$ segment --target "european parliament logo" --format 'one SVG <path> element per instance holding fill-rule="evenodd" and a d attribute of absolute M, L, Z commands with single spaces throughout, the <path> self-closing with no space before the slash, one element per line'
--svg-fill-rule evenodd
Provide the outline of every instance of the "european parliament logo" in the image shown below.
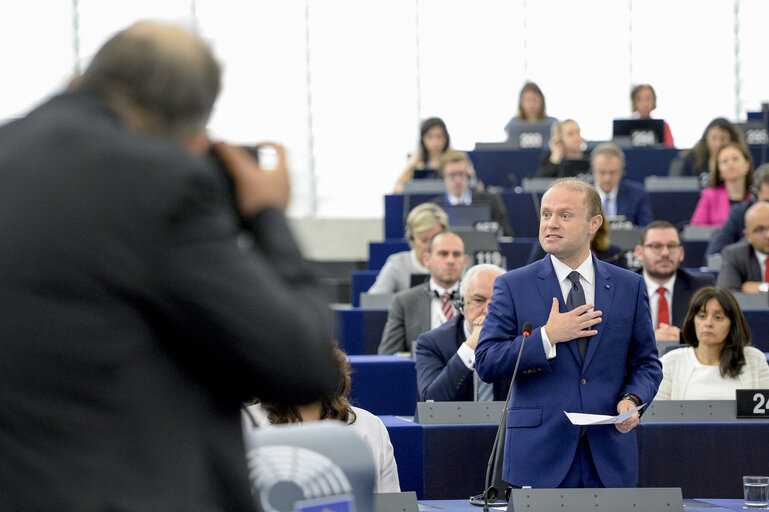
<path fill-rule="evenodd" d="M 307 500 L 295 503 L 295 512 L 355 512 L 354 503 L 354 499 L 351 494 L 346 496 L 340 496 L 311 500 Z"/>

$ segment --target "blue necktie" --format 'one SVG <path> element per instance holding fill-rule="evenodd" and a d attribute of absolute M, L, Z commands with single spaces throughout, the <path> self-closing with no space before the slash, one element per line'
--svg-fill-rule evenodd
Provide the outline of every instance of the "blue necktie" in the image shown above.
<path fill-rule="evenodd" d="M 614 212 L 610 211 L 611 201 L 610 197 L 608 196 L 607 196 L 604 201 L 604 213 L 605 213 L 607 217 L 615 217 Z"/>
<path fill-rule="evenodd" d="M 493 383 L 488 383 L 480 379 L 476 371 L 475 375 L 476 385 L 476 401 L 493 401 L 494 397 L 493 390 Z"/>

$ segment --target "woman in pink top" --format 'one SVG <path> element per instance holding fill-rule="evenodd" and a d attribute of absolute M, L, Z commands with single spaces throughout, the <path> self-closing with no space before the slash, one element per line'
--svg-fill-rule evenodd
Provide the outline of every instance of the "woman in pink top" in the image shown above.
<path fill-rule="evenodd" d="M 700 199 L 696 207 L 691 220 L 691 225 L 704 226 L 721 226 L 727 218 L 732 204 L 750 198 L 749 189 L 753 180 L 753 163 L 748 149 L 743 143 L 731 142 L 719 148 L 711 171 L 710 186 L 702 190 Z"/>

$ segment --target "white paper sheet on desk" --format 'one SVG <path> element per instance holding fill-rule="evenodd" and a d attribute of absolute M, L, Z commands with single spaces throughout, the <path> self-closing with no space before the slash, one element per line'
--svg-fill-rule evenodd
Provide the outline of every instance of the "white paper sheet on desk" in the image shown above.
<path fill-rule="evenodd" d="M 643 404 L 626 412 L 617 416 L 613 416 L 581 413 L 571 413 L 564 411 L 569 420 L 575 425 L 592 425 L 615 424 L 621 423 L 626 419 L 633 415 L 637 411 L 644 407 L 647 404 Z"/>

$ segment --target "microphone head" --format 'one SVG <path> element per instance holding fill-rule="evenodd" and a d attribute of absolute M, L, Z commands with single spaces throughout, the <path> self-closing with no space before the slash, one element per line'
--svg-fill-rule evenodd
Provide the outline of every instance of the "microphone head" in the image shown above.
<path fill-rule="evenodd" d="M 526 322 L 523 327 L 522 332 L 524 335 L 529 336 L 531 332 L 533 329 L 533 324 L 530 322 Z"/>

